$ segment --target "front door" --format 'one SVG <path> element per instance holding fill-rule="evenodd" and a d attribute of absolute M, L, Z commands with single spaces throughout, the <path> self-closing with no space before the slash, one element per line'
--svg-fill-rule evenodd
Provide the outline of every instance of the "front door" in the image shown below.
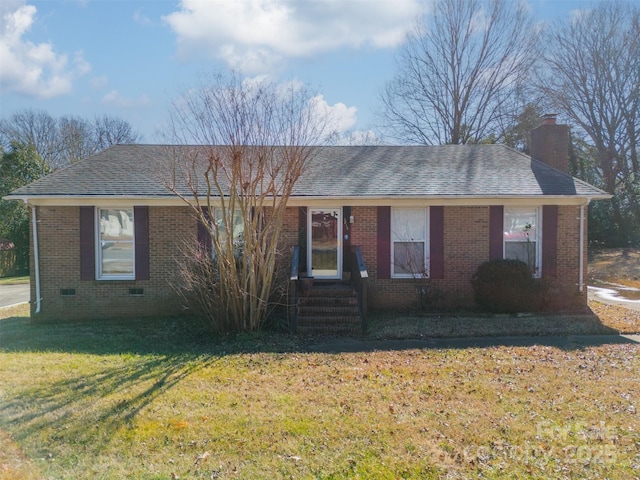
<path fill-rule="evenodd" d="M 328 208 L 324 209 L 308 208 L 308 215 L 308 245 L 307 252 L 309 252 L 307 269 L 311 276 L 318 279 L 340 279 L 342 271 L 342 250 L 341 246 L 342 230 L 342 215 L 341 208 Z"/>

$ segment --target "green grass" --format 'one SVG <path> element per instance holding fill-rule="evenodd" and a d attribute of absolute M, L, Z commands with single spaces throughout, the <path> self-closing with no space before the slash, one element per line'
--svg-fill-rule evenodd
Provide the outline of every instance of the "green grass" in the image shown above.
<path fill-rule="evenodd" d="M 211 340 L 204 329 L 183 319 L 169 319 L 58 324 L 32 324 L 15 309 L 11 318 L 0 320 L 0 443 L 0 478 L 106 479 L 231 478 L 471 478 L 632 478 L 640 468 L 640 404 L 640 345 L 613 345 L 576 350 L 561 350 L 548 347 L 386 351 L 332 354 L 307 353 L 295 336 L 260 334 Z"/>
<path fill-rule="evenodd" d="M 5 285 L 24 284 L 28 284 L 30 280 L 30 276 L 16 276 L 12 277 L 0 277 L 0 285 Z"/>

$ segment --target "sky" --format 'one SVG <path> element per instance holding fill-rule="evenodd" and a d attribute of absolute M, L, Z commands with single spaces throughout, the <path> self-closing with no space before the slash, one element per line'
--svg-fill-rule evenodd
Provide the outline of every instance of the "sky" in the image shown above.
<path fill-rule="evenodd" d="M 12 114 L 26 109 L 43 110 L 55 117 L 70 115 L 91 120 L 97 116 L 108 115 L 126 120 L 141 134 L 143 143 L 158 143 L 168 116 L 169 103 L 187 89 L 199 85 L 201 76 L 219 72 L 238 71 L 248 78 L 265 76 L 275 82 L 301 81 L 317 93 L 316 103 L 329 113 L 344 134 L 362 135 L 375 130 L 375 112 L 379 107 L 379 93 L 396 72 L 395 57 L 405 35 L 421 10 L 428 7 L 425 0 L 6 0 L 0 0 L 0 118 L 9 118 Z M 591 0 L 524 0 L 538 22 L 555 22 L 594 5 Z"/>

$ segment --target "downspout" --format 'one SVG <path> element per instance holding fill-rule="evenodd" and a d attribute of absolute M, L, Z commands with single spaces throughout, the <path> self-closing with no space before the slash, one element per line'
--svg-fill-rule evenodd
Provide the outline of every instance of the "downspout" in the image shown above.
<path fill-rule="evenodd" d="M 40 283 L 39 260 L 38 236 L 37 231 L 37 219 L 36 208 L 38 208 L 34 205 L 31 207 L 32 211 L 32 221 L 33 239 L 34 269 L 36 297 L 36 305 L 35 314 L 38 314 L 40 312 L 41 304 Z"/>
<path fill-rule="evenodd" d="M 579 291 L 581 294 L 584 290 L 584 236 L 584 208 L 586 204 L 582 204 L 580 207 L 580 221 L 579 260 Z M 587 202 L 588 205 L 588 199 Z"/>

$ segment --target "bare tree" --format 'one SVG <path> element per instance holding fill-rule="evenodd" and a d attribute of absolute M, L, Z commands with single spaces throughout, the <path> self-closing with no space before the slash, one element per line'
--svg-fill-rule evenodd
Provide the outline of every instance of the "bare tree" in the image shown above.
<path fill-rule="evenodd" d="M 94 118 L 93 131 L 94 147 L 97 152 L 116 144 L 137 143 L 141 141 L 142 137 L 138 132 L 134 131 L 131 125 L 126 121 L 119 118 L 105 115 Z"/>
<path fill-rule="evenodd" d="M 27 109 L 15 113 L 8 118 L 0 120 L 0 143 L 7 151 L 13 145 L 32 146 L 52 171 L 67 164 L 95 153 L 118 143 L 136 143 L 142 140 L 141 135 L 133 130 L 129 123 L 119 118 L 107 116 L 96 117 L 93 123 L 81 117 L 69 116 L 63 116 L 57 119 L 46 112 Z"/>
<path fill-rule="evenodd" d="M 59 118 L 57 124 L 58 140 L 59 144 L 58 148 L 60 158 L 64 159 L 65 163 L 75 162 L 96 152 L 95 144 L 91 125 L 84 118 L 69 116 L 64 116 Z"/>
<path fill-rule="evenodd" d="M 547 43 L 550 48 L 545 55 L 545 76 L 540 83 L 543 93 L 587 135 L 597 152 L 597 163 L 601 186 L 614 195 L 612 204 L 615 223 L 622 228 L 640 225 L 640 167 L 638 155 L 640 136 L 640 9 L 628 2 L 604 1 L 592 10 L 571 19 L 568 23 L 557 24 L 548 37 Z"/>
<path fill-rule="evenodd" d="M 505 144 L 526 154 L 530 154 L 530 134 L 532 130 L 541 125 L 544 112 L 543 107 L 539 104 L 529 103 L 523 109 L 514 119 L 512 125 L 508 127 L 503 131 L 501 141 Z"/>
<path fill-rule="evenodd" d="M 7 119 L 0 120 L 0 142 L 6 151 L 10 150 L 13 145 L 33 146 L 45 163 L 53 169 L 58 168 L 64 163 L 60 157 L 57 120 L 44 111 L 27 109 L 16 113 Z"/>
<path fill-rule="evenodd" d="M 184 275 L 194 289 L 193 293 L 200 301 L 200 312 L 205 311 L 215 329 L 222 331 L 251 331 L 260 328 L 273 304 L 272 297 L 277 287 L 276 275 L 280 253 L 279 246 L 287 202 L 294 186 L 314 152 L 314 147 L 325 138 L 325 123 L 310 106 L 311 96 L 307 89 L 295 84 L 279 85 L 263 80 L 242 81 L 239 76 L 217 76 L 206 80 L 199 88 L 187 90 L 171 107 L 172 129 L 170 135 L 173 142 L 181 146 L 173 151 L 168 187 L 190 206 L 201 225 L 205 226 L 211 238 L 212 254 L 201 252 L 187 259 Z"/>
<path fill-rule="evenodd" d="M 505 123 L 509 123 L 523 107 L 518 100 L 536 59 L 536 38 L 532 21 L 524 3 L 501 0 L 441 0 L 433 3 L 432 11 L 419 18 L 400 51 L 397 74 L 381 93 L 382 109 L 381 117 L 390 136 L 404 142 L 423 144 L 461 144 L 478 142 L 492 135 L 499 135 Z"/>

